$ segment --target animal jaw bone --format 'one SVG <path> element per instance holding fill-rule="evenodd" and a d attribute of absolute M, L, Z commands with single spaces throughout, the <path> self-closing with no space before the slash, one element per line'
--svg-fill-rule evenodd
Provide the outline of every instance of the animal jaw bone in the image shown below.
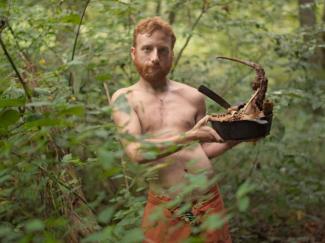
<path fill-rule="evenodd" d="M 273 106 L 272 102 L 268 101 L 269 100 L 264 101 L 267 88 L 268 81 L 266 75 L 265 77 L 265 72 L 261 65 L 252 62 L 239 60 L 240 59 L 225 57 L 219 57 L 217 58 L 229 60 L 241 63 L 250 67 L 256 71 L 256 76 L 252 84 L 252 88 L 255 92 L 243 108 L 239 109 L 235 106 L 229 108 L 227 113 L 223 114 L 216 114 L 211 116 L 212 120 L 219 121 L 225 121 L 248 120 L 252 120 L 261 118 L 272 113 Z"/>

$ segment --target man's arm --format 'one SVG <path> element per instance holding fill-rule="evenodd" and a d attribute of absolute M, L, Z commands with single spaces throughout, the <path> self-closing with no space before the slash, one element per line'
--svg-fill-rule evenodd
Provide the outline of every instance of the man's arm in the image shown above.
<path fill-rule="evenodd" d="M 207 157 L 211 159 L 219 156 L 239 143 L 241 143 L 237 141 L 226 141 L 228 142 L 220 143 L 213 142 L 211 143 L 202 143 L 201 145 L 203 149 L 203 150 L 207 156 Z M 203 95 L 201 95 L 198 106 L 198 111 L 196 120 L 198 120 L 206 116 L 206 108 L 205 101 Z"/>
<path fill-rule="evenodd" d="M 241 143 L 237 141 L 228 141 L 224 143 L 205 143 L 201 145 L 208 158 L 211 159 L 219 156 L 239 143 Z"/>
<path fill-rule="evenodd" d="M 137 115 L 129 101 L 126 89 L 122 89 L 113 94 L 111 104 L 113 107 L 113 120 L 118 127 L 120 132 L 131 135 L 135 137 L 133 141 L 122 139 L 121 141 L 126 153 L 131 160 L 140 163 L 149 162 L 166 156 L 176 152 L 191 142 L 196 141 L 206 142 L 217 141 L 219 137 L 216 137 L 216 134 L 211 127 L 206 126 L 208 121 L 208 117 L 203 118 L 190 130 L 183 134 L 172 136 L 165 138 L 151 138 L 140 140 L 141 130 L 141 126 Z M 146 143 L 152 145 L 159 151 L 154 158 L 146 159 Z"/>

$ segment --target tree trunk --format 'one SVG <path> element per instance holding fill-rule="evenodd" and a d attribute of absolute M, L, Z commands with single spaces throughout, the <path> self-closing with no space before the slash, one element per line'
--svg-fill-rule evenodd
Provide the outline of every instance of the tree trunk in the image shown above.
<path fill-rule="evenodd" d="M 320 48 L 321 50 L 322 56 L 321 65 L 322 63 L 322 68 L 325 69 L 325 45 L 324 47 L 325 43 L 325 31 L 323 28 L 322 37 L 322 45 L 324 45 Z M 324 0 L 323 7 L 322 23 L 322 25 L 325 25 L 325 0 Z"/>
<path fill-rule="evenodd" d="M 160 16 L 161 10 L 161 0 L 157 0 L 156 4 L 156 8 L 155 12 L 156 16 Z"/>
<path fill-rule="evenodd" d="M 299 17 L 300 25 L 303 27 L 311 28 L 315 27 L 316 23 L 315 8 L 315 0 L 299 0 Z"/>
<path fill-rule="evenodd" d="M 316 26 L 315 2 L 315 1 L 316 0 L 298 0 L 299 6 L 299 19 L 300 25 L 305 31 L 304 40 L 307 46 L 317 45 L 319 41 L 318 40 L 317 36 L 313 35 L 313 30 L 315 30 Z M 322 60 L 322 53 L 320 49 L 321 48 L 316 47 L 313 52 L 308 58 L 308 62 L 314 66 L 315 65 L 320 65 L 320 61 Z"/>

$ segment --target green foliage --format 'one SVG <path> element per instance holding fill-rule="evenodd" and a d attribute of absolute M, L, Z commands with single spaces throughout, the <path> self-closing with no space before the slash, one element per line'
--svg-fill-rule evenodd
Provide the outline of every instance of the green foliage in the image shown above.
<path fill-rule="evenodd" d="M 317 23 L 313 28 L 300 28 L 297 1 L 217 1 L 211 0 L 197 26 L 192 28 L 202 9 L 202 1 L 139 1 L 90 1 L 83 21 L 74 59 L 71 58 L 76 33 L 86 1 L 20 1 L 0 1 L 0 17 L 6 19 L 9 25 L 1 31 L 1 38 L 23 78 L 31 88 L 32 102 L 28 99 L 6 56 L 0 56 L 0 242 L 62 242 L 75 229 L 71 222 L 72 215 L 80 215 L 81 221 L 78 225 L 81 229 L 94 227 L 93 234 L 84 234 L 80 242 L 141 242 L 143 236 L 140 225 L 147 189 L 146 178 L 154 177 L 165 164 L 153 165 L 138 165 L 126 159 L 119 141 L 121 137 L 111 119 L 112 108 L 108 106 L 104 83 L 108 88 L 109 94 L 136 81 L 138 77 L 129 54 L 133 28 L 137 21 L 148 16 L 159 15 L 171 21 L 177 37 L 175 57 L 189 40 L 171 77 L 194 87 L 205 84 L 234 104 L 251 96 L 250 82 L 255 74 L 245 67 L 229 62 L 218 62 L 214 57 L 219 55 L 232 56 L 260 63 L 265 69 L 269 79 L 268 96 L 275 105 L 271 135 L 255 144 L 245 143 L 213 161 L 218 175 L 209 182 L 202 173 L 189 176 L 187 184 L 173 206 L 195 188 L 220 181 L 234 242 L 298 242 L 300 236 L 315 242 L 320 239 L 324 220 L 324 161 L 325 117 L 324 69 L 312 59 L 315 52 L 325 49 L 320 37 L 324 32 L 324 23 L 320 22 L 324 3 L 315 2 Z M 218 214 L 208 218 L 202 228 L 218 228 L 224 223 Z M 155 158 L 158 149 L 147 143 L 146 158 Z M 117 105 L 126 112 L 130 111 L 124 96 L 120 96 Z M 207 99 L 208 113 L 223 111 Z M 202 242 L 199 237 L 194 236 L 187 242 Z M 315 232 L 309 233 L 309 224 L 315 225 Z M 176 146 L 171 145 L 170 150 L 177 150 Z"/>

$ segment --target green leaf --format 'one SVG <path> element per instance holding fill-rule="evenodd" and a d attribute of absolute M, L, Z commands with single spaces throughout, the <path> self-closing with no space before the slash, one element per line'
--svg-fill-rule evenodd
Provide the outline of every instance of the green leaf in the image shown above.
<path fill-rule="evenodd" d="M 44 229 L 44 224 L 41 220 L 37 219 L 32 219 L 25 223 L 25 228 L 27 232 L 31 232 L 40 231 Z"/>
<path fill-rule="evenodd" d="M 82 241 L 83 243 L 94 242 L 113 242 L 108 240 L 111 238 L 112 238 L 113 232 L 113 226 L 107 226 L 107 227 L 103 229 L 104 230 L 92 234 L 88 236 L 84 239 Z"/>
<path fill-rule="evenodd" d="M 7 6 L 7 0 L 4 0 L 0 1 L 0 8 L 6 8 Z"/>
<path fill-rule="evenodd" d="M 204 239 L 203 239 L 199 236 L 192 236 L 188 238 L 184 243 L 203 243 L 205 242 Z M 193 230 L 195 230 L 194 228 Z"/>
<path fill-rule="evenodd" d="M 60 22 L 65 23 L 69 23 L 79 25 L 80 21 L 80 16 L 77 14 L 69 14 L 71 15 L 67 15 L 61 18 L 60 21 Z"/>
<path fill-rule="evenodd" d="M 51 93 L 49 88 L 43 88 L 35 87 L 33 90 L 33 95 L 39 96 L 40 95 L 50 95 Z"/>
<path fill-rule="evenodd" d="M 69 66 L 70 67 L 75 66 L 79 66 L 84 64 L 84 61 L 80 59 L 79 59 L 76 57 L 75 59 L 66 63 L 68 67 Z"/>
<path fill-rule="evenodd" d="M 243 197 L 239 199 L 238 204 L 239 211 L 243 212 L 246 211 L 249 206 L 249 198 L 247 197 Z"/>
<path fill-rule="evenodd" d="M 149 152 L 144 152 L 143 155 L 144 158 L 148 160 L 152 160 L 157 158 L 157 153 L 152 151 L 147 151 Z"/>
<path fill-rule="evenodd" d="M 7 127 L 14 124 L 19 120 L 20 116 L 19 112 L 15 110 L 6 110 L 0 114 L 0 127 Z"/>
<path fill-rule="evenodd" d="M 247 181 L 245 181 L 239 188 L 236 193 L 236 198 L 238 199 L 244 196 L 248 193 L 254 190 L 255 186 L 252 184 L 251 184 Z"/>
<path fill-rule="evenodd" d="M 46 118 L 42 118 L 44 119 L 40 119 L 33 121 L 25 123 L 24 126 L 26 128 L 40 127 L 47 126 L 65 126 L 69 124 L 68 122 L 62 119 L 56 119 Z"/>
<path fill-rule="evenodd" d="M 7 1 L 8 0 L 1 0 L 0 3 L 0 16 L 4 16 L 8 15 L 5 13 L 8 12 Z"/>
<path fill-rule="evenodd" d="M 10 79 L 6 79 L 2 78 L 1 80 L 0 78 L 0 94 L 5 91 L 9 86 L 10 88 Z M 1 14 L 1 9 L 0 11 L 0 16 Z"/>
<path fill-rule="evenodd" d="M 208 184 L 207 178 L 205 174 L 193 174 L 195 175 L 190 175 L 188 176 L 190 184 L 191 185 L 199 188 L 203 188 L 207 186 Z"/>
<path fill-rule="evenodd" d="M 53 105 L 53 103 L 49 101 L 37 101 L 39 102 L 35 101 L 37 102 L 32 102 L 25 105 L 28 107 L 36 107 L 49 106 Z"/>
<path fill-rule="evenodd" d="M 105 74 L 103 74 L 96 76 L 96 80 L 101 81 L 107 81 L 112 79 L 112 75 L 109 73 Z"/>
<path fill-rule="evenodd" d="M 202 229 L 207 230 L 213 230 L 218 229 L 222 227 L 224 223 L 224 221 L 220 215 L 218 214 L 214 214 L 209 216 L 208 216 L 204 222 L 202 224 Z"/>
<path fill-rule="evenodd" d="M 61 227 L 61 228 L 67 225 L 68 223 L 67 219 L 64 219 L 63 217 L 61 218 L 48 218 L 46 221 L 46 226 L 50 228 L 56 228 Z"/>
<path fill-rule="evenodd" d="M 72 154 L 71 153 L 64 155 L 64 157 L 62 158 L 62 162 L 65 163 L 69 163 L 72 159 Z"/>
<path fill-rule="evenodd" d="M 112 151 L 107 151 L 103 149 L 98 152 L 98 156 L 99 160 L 105 169 L 112 169 L 110 168 L 114 167 L 115 155 Z"/>
<path fill-rule="evenodd" d="M 135 243 L 142 242 L 142 241 L 144 237 L 143 232 L 140 228 L 136 228 L 134 229 L 128 230 L 124 236 L 121 240 L 120 242 Z"/>
<path fill-rule="evenodd" d="M 117 174 L 119 173 L 123 170 L 122 169 L 117 167 L 113 167 L 109 169 L 104 172 L 103 175 L 106 177 L 111 177 L 115 176 L 113 177 L 118 178 L 119 175 Z M 120 173 L 120 177 L 123 177 L 122 173 L 121 175 Z"/>
<path fill-rule="evenodd" d="M 61 115 L 70 115 L 83 116 L 85 114 L 85 110 L 83 106 L 72 106 L 74 107 L 69 107 L 65 109 L 60 112 Z"/>
<path fill-rule="evenodd" d="M 23 106 L 25 104 L 26 100 L 24 97 L 20 97 L 22 98 L 10 99 L 0 99 L 0 108 L 10 107 L 14 107 Z"/>
<path fill-rule="evenodd" d="M 106 223 L 110 222 L 114 214 L 115 209 L 112 207 L 107 207 L 107 208 L 100 212 L 98 216 L 98 221 L 102 223 L 103 223 L 107 224 Z"/>

